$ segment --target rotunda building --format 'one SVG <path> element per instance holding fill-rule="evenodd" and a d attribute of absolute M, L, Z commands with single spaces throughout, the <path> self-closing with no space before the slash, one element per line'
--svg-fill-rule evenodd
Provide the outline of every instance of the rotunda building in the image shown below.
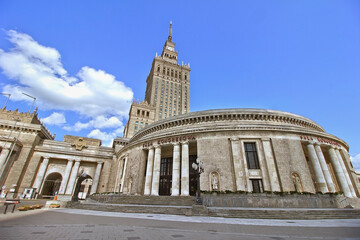
<path fill-rule="evenodd" d="M 295 114 L 280 111 L 259 109 L 221 109 L 188 113 L 157 121 L 141 130 L 130 139 L 116 139 L 114 143 L 116 147 L 116 162 L 112 165 L 115 169 L 110 188 L 117 192 L 134 195 L 160 195 L 183 196 L 195 195 L 196 190 L 197 174 L 191 167 L 198 157 L 204 164 L 204 171 L 200 178 L 200 189 L 204 191 L 259 192 L 342 193 L 347 197 L 352 198 L 359 197 L 358 186 L 349 157 L 347 144 L 342 140 L 324 131 L 322 127 L 309 119 Z"/>

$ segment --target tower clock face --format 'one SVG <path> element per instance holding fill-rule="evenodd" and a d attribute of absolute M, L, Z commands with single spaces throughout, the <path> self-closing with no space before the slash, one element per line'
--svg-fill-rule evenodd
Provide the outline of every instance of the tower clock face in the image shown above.
<path fill-rule="evenodd" d="M 172 51 L 175 50 L 171 47 L 167 47 L 167 49 Z"/>

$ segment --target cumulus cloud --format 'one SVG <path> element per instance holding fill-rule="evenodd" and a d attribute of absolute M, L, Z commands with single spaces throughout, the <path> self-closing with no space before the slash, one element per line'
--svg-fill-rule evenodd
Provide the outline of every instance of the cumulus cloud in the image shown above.
<path fill-rule="evenodd" d="M 358 154 L 354 156 L 350 156 L 351 161 L 353 166 L 355 170 L 355 171 L 360 172 L 360 154 Z"/>
<path fill-rule="evenodd" d="M 64 115 L 64 113 L 53 112 L 51 115 L 43 119 L 42 120 L 43 123 L 51 125 L 58 125 L 56 126 L 62 125 L 66 123 L 66 119 Z"/>
<path fill-rule="evenodd" d="M 94 129 L 86 136 L 92 138 L 101 139 L 103 143 L 104 146 L 111 146 L 112 144 L 112 140 L 116 138 L 116 137 L 122 133 L 124 128 L 119 128 L 114 131 L 110 132 L 104 132 L 98 129 Z"/>
<path fill-rule="evenodd" d="M 124 126 L 120 119 L 114 116 L 108 118 L 104 116 L 98 116 L 95 118 L 85 123 L 79 122 L 79 121 L 74 124 L 74 126 L 65 126 L 64 129 L 70 131 L 76 131 L 76 132 L 80 131 L 84 129 L 93 128 L 97 128 L 101 129 L 106 128 L 116 128 Z"/>
<path fill-rule="evenodd" d="M 15 80 L 16 84 L 5 85 L 3 91 L 11 93 L 13 100 L 30 100 L 20 93 L 26 92 L 33 96 L 37 97 L 37 104 L 44 109 L 52 109 L 69 110 L 74 111 L 88 117 L 95 117 L 101 115 L 105 116 L 114 115 L 125 117 L 127 115 L 129 107 L 133 98 L 133 93 L 131 89 L 125 86 L 123 82 L 116 80 L 114 76 L 102 70 L 97 70 L 86 66 L 82 67 L 76 76 L 68 76 L 67 72 L 63 67 L 60 54 L 56 49 L 40 45 L 29 35 L 11 30 L 7 32 L 10 41 L 15 46 L 7 52 L 0 48 L 0 67 L 8 78 Z"/>
<path fill-rule="evenodd" d="M 84 123 L 78 122 L 73 126 L 68 126 L 63 129 L 78 131 L 89 128 L 120 128 L 123 126 L 121 120 L 127 117 L 128 112 L 133 96 L 133 91 L 122 82 L 117 80 L 114 76 L 102 70 L 93 68 L 86 66 L 82 67 L 75 76 L 70 76 L 64 68 L 61 59 L 61 55 L 56 49 L 42 45 L 37 42 L 29 35 L 12 30 L 6 32 L 9 38 L 9 41 L 15 46 L 7 51 L 0 49 L 0 67 L 5 75 L 15 82 L 3 86 L 3 91 L 12 94 L 12 100 L 21 100 L 32 101 L 21 93 L 25 92 L 37 98 L 37 105 L 44 110 L 48 110 L 73 111 L 92 120 Z M 61 113 L 54 114 L 43 120 L 49 124 L 64 124 L 65 118 L 61 120 Z"/>

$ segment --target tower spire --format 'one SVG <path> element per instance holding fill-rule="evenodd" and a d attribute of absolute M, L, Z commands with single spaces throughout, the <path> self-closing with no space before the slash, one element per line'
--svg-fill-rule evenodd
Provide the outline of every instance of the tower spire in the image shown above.
<path fill-rule="evenodd" d="M 168 40 L 171 41 L 172 39 L 172 21 L 170 21 L 169 33 Z"/>

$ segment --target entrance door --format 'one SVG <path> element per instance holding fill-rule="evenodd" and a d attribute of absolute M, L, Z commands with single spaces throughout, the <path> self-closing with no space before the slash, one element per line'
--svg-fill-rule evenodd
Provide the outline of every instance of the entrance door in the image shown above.
<path fill-rule="evenodd" d="M 160 174 L 159 193 L 159 195 L 169 195 L 171 194 L 172 180 L 172 165 L 173 159 L 171 158 L 163 158 L 161 159 Z"/>
<path fill-rule="evenodd" d="M 61 174 L 57 173 L 52 173 L 50 174 L 49 174 L 43 184 L 42 191 L 42 197 L 45 198 L 51 198 L 57 194 L 59 190 L 61 184 L 62 178 Z"/>
<path fill-rule="evenodd" d="M 196 163 L 197 156 L 195 155 L 190 155 L 189 158 L 189 188 L 190 186 L 189 192 L 191 196 L 195 196 L 196 195 L 197 187 L 197 183 L 198 175 L 196 171 L 196 170 L 193 169 L 192 166 L 193 163 Z"/>

